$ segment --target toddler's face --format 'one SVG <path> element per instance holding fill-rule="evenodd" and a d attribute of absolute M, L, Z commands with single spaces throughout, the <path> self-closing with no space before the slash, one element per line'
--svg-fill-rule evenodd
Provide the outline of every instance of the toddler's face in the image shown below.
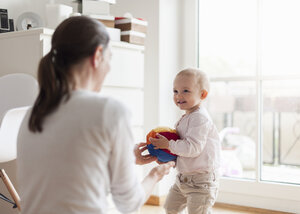
<path fill-rule="evenodd" d="M 173 98 L 175 103 L 181 110 L 185 110 L 187 114 L 193 111 L 199 107 L 201 103 L 201 92 L 199 86 L 196 81 L 194 76 L 192 75 L 180 75 L 175 78 L 173 85 L 173 91 L 174 95 Z"/>

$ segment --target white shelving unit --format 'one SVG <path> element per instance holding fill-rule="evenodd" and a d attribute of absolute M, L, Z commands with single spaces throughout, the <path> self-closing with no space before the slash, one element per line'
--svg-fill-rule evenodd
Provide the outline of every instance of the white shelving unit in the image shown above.
<path fill-rule="evenodd" d="M 112 50 L 111 70 L 108 74 L 105 80 L 103 89 L 102 89 L 101 93 L 106 95 L 110 95 L 123 102 L 130 110 L 132 114 L 132 120 L 134 128 L 134 132 L 135 140 L 138 142 L 144 141 L 144 134 L 143 130 L 144 124 L 144 52 L 144 47 L 123 42 L 111 42 Z"/>
<path fill-rule="evenodd" d="M 111 41 L 112 53 L 111 70 L 106 79 L 102 91 L 103 94 L 112 96 L 120 100 L 134 113 L 133 117 L 134 133 L 137 141 L 144 140 L 142 137 L 143 132 L 144 86 L 144 47 L 123 42 L 117 42 Z M 0 34 L 0 63 L 1 67 L 0 72 L 0 76 L 13 73 L 24 73 L 29 74 L 36 78 L 39 60 L 51 50 L 51 38 L 54 31 L 52 29 L 42 28 L 37 28 L 24 31 L 20 31 Z"/>
<path fill-rule="evenodd" d="M 35 77 L 37 73 L 38 64 L 41 57 L 48 53 L 51 47 L 51 37 L 53 33 L 53 30 L 45 28 L 38 28 L 25 31 L 20 31 L 5 33 L 0 34 L 0 63 L 1 67 L 0 72 L 0 76 L 13 73 L 23 73 L 30 74 Z"/>

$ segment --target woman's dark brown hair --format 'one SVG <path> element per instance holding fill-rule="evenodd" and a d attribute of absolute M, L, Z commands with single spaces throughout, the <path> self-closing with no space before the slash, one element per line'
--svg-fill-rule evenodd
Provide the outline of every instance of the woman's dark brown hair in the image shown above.
<path fill-rule="evenodd" d="M 84 16 L 70 17 L 64 21 L 58 26 L 53 35 L 51 43 L 52 47 L 49 53 L 40 60 L 38 71 L 38 79 L 40 90 L 32 110 L 29 121 L 29 129 L 33 132 L 42 132 L 43 128 L 42 129 L 43 122 L 47 116 L 56 110 L 61 102 L 69 99 L 71 90 L 74 85 L 73 75 L 70 70 L 71 67 L 79 63 L 86 58 L 93 55 L 96 49 L 100 45 L 102 45 L 104 51 L 106 49 L 109 42 L 109 37 L 104 25 L 100 22 Z"/>

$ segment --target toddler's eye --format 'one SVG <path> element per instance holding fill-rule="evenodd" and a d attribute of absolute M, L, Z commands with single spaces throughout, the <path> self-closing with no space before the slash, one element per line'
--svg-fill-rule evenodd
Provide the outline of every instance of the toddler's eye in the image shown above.
<path fill-rule="evenodd" d="M 173 93 L 176 94 L 179 92 L 177 90 L 173 90 Z"/>
<path fill-rule="evenodd" d="M 188 90 L 184 90 L 185 91 L 182 91 L 186 93 L 190 91 Z"/>

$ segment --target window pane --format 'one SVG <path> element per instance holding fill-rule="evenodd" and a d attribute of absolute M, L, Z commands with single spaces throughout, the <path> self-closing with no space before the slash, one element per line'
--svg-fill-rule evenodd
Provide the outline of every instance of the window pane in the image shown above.
<path fill-rule="evenodd" d="M 264 163 L 262 169 L 262 179 L 264 180 L 294 183 L 300 183 L 299 176 L 300 178 L 300 99 L 300 80 L 273 81 L 264 81 L 263 84 L 263 147 L 263 159 Z"/>
<path fill-rule="evenodd" d="M 249 0 L 201 0 L 199 6 L 200 10 L 199 19 L 199 62 L 200 68 L 209 73 L 211 77 L 218 76 L 231 76 L 235 75 L 244 76 L 252 76 L 256 75 L 256 33 L 257 11 L 257 1 Z"/>
<path fill-rule="evenodd" d="M 257 132 L 256 119 L 256 97 L 255 82 L 248 82 L 215 82 L 211 83 L 211 91 L 207 103 L 207 105 L 213 120 L 216 124 L 219 131 L 222 142 L 222 170 L 223 176 L 248 178 L 255 179 L 255 160 Z"/>
<path fill-rule="evenodd" d="M 300 21 L 300 0 L 263 0 L 262 35 L 262 71 L 263 75 L 290 75 L 299 74 L 300 66 L 300 27 L 299 29 Z"/>

